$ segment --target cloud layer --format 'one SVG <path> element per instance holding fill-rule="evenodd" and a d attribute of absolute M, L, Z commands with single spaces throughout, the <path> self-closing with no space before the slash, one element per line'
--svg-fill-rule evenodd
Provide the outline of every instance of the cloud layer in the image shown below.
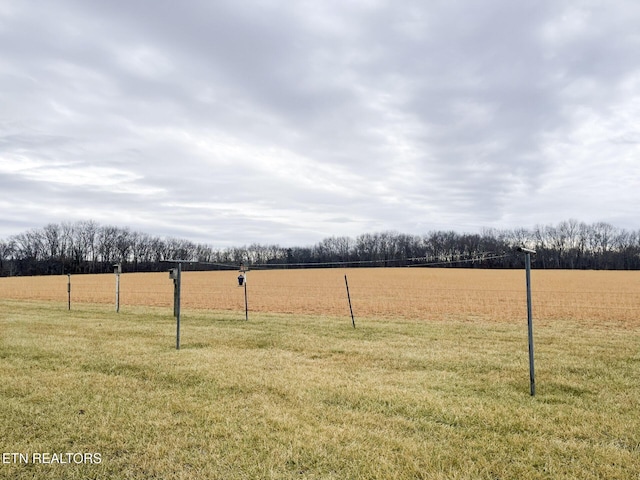
<path fill-rule="evenodd" d="M 162 235 L 172 235 L 221 246 L 249 243 L 309 244 L 327 236 L 386 230 L 420 233 L 435 229 L 474 230 L 483 227 L 528 226 L 574 218 L 588 222 L 606 220 L 624 228 L 637 228 L 640 169 L 640 68 L 636 59 L 640 46 L 640 5 L 631 1 L 593 2 L 543 1 L 528 5 L 503 0 L 486 2 L 359 1 L 343 2 L 126 1 L 92 2 L 65 0 L 57 2 L 6 2 L 0 6 L 0 238 L 47 223 L 88 218 Z"/>

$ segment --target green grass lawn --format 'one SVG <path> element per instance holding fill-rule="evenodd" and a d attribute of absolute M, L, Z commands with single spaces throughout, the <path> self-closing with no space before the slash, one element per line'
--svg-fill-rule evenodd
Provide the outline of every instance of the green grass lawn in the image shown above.
<path fill-rule="evenodd" d="M 117 315 L 109 307 L 80 305 L 69 313 L 62 304 L 0 301 L 0 479 L 258 479 L 262 478 L 375 479 L 640 479 L 640 332 L 617 325 L 583 325 L 570 320 L 535 325 L 537 396 L 529 396 L 526 317 L 509 324 L 461 318 L 430 322 L 357 318 L 357 330 L 352 328 L 350 318 L 254 314 L 245 322 L 243 313 L 183 312 L 180 351 L 175 350 L 175 322 L 169 309 L 129 308 Z"/>

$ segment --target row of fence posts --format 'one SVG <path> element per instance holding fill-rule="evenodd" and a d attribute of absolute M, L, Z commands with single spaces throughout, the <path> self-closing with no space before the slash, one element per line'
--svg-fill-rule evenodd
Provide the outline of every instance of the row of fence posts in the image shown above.
<path fill-rule="evenodd" d="M 527 309 L 528 343 L 530 383 L 530 395 L 535 396 L 535 380 L 534 357 L 532 305 L 530 271 L 531 269 L 531 254 L 537 253 L 533 250 L 522 247 L 518 247 L 518 251 L 525 254 L 525 265 Z M 183 262 L 177 261 L 177 268 L 170 270 L 170 276 L 174 281 L 174 315 L 176 318 L 176 349 L 180 349 L 180 294 L 181 266 Z M 248 321 L 247 271 L 249 270 L 243 265 L 241 265 L 238 280 L 238 286 L 244 288 L 245 310 L 245 320 Z M 356 328 L 352 305 L 347 276 L 344 276 L 347 296 L 353 328 Z"/>
<path fill-rule="evenodd" d="M 114 272 L 116 279 L 115 302 L 115 309 L 117 313 L 119 313 L 120 307 L 120 275 L 122 272 L 122 268 L 121 264 L 114 264 Z M 68 302 L 68 310 L 71 310 L 71 274 L 67 274 L 68 280 L 67 284 Z"/>
<path fill-rule="evenodd" d="M 531 267 L 531 255 L 537 253 L 533 250 L 521 247 L 517 250 L 525 254 L 525 264 L 527 307 L 528 346 L 529 356 L 530 390 L 530 395 L 535 396 L 535 377 L 534 354 L 533 330 L 532 306 L 530 273 Z M 176 264 L 176 268 L 169 269 L 169 277 L 174 281 L 174 315 L 176 319 L 176 349 L 180 350 L 180 324 L 181 314 L 180 310 L 181 292 L 181 282 L 182 264 L 187 262 L 181 261 L 170 261 Z M 245 320 L 248 321 L 247 272 L 250 270 L 241 264 L 238 280 L 238 286 L 244 288 L 245 311 Z M 114 273 L 116 277 L 116 288 L 115 309 L 118 313 L 120 309 L 120 276 L 122 272 L 122 264 L 114 264 Z M 352 325 L 354 329 L 356 328 L 348 282 L 347 275 L 344 278 Z M 67 274 L 68 280 L 67 284 L 68 302 L 68 309 L 71 310 L 71 274 Z"/>

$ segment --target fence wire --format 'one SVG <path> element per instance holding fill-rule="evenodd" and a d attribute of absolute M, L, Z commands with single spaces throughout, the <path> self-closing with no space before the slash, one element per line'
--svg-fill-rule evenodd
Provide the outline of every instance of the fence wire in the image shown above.
<path fill-rule="evenodd" d="M 366 268 L 336 269 L 260 270 L 247 272 L 248 303 L 250 312 L 340 316 L 349 314 L 344 276 L 348 275 L 354 314 L 358 317 L 374 317 L 424 319 L 455 318 L 480 318 L 499 321 L 519 321 L 526 318 L 526 299 L 524 272 L 519 270 Z M 533 314 L 536 319 L 620 322 L 640 325 L 640 272 L 533 270 L 532 275 Z M 193 309 L 244 312 L 244 288 L 238 288 L 237 272 L 231 271 L 183 272 L 181 297 L 183 310 Z M 173 302 L 173 283 L 167 273 L 138 273 L 120 275 L 120 309 L 125 311 L 127 306 L 152 306 L 167 307 L 170 313 Z M 67 302 L 69 277 L 65 276 L 0 278 L 0 298 Z M 71 303 L 115 304 L 115 274 L 71 275 Z"/>

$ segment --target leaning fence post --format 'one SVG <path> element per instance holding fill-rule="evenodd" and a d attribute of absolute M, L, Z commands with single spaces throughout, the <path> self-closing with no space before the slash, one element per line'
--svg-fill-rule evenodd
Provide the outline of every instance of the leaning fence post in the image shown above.
<path fill-rule="evenodd" d="M 345 278 L 345 282 L 348 300 L 350 311 L 352 322 L 353 328 L 356 329 L 355 322 L 352 307 L 348 283 L 347 278 L 347 274 L 343 277 Z"/>

